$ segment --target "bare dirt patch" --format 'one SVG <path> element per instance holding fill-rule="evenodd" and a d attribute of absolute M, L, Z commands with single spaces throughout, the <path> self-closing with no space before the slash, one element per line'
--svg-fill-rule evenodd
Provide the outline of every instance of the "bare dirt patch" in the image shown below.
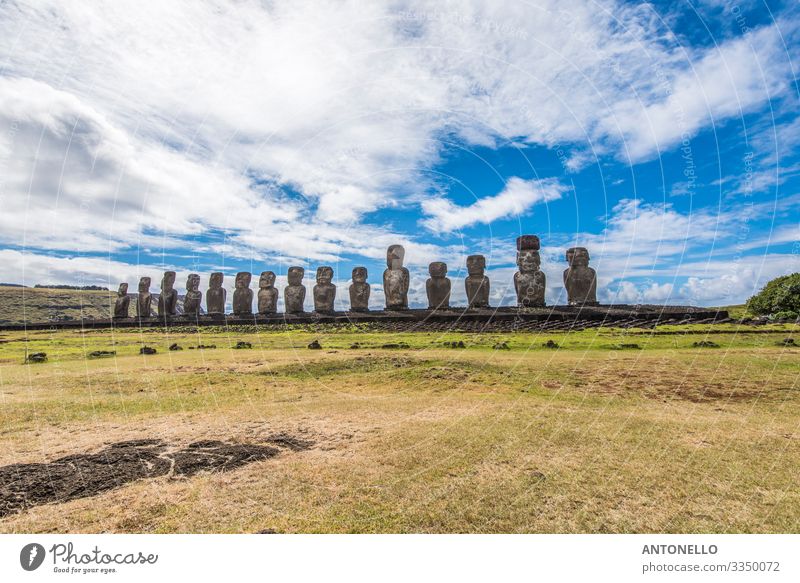
<path fill-rule="evenodd" d="M 202 471 L 217 472 L 230 471 L 250 463 L 275 457 L 285 450 L 297 451 L 309 449 L 314 443 L 281 432 L 267 441 L 268 445 L 233 443 L 214 440 L 196 441 L 182 448 L 175 447 L 157 439 L 140 439 L 113 443 L 97 453 L 72 454 L 46 463 L 13 464 L 0 467 L 0 518 L 40 504 L 59 503 L 95 495 L 119 487 L 136 480 L 161 476 L 192 476 Z"/>

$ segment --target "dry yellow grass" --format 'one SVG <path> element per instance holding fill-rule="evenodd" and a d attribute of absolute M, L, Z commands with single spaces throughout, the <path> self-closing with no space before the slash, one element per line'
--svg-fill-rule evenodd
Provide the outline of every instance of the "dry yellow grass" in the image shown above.
<path fill-rule="evenodd" d="M 156 438 L 178 445 L 206 438 L 255 444 L 280 431 L 314 441 L 310 451 L 292 451 L 227 472 L 139 480 L 95 496 L 33 507 L 0 520 L 2 532 L 255 532 L 266 529 L 289 532 L 791 532 L 800 531 L 800 446 L 799 349 L 776 347 L 774 340 L 708 350 L 670 347 L 668 342 L 641 350 L 619 351 L 598 348 L 580 334 L 558 338 L 561 345 L 588 343 L 583 349 L 541 350 L 542 336 L 515 335 L 510 352 L 487 349 L 478 337 L 469 337 L 466 350 L 445 349 L 431 336 L 402 334 L 412 350 L 344 349 L 358 334 L 322 337 L 323 351 L 305 349 L 310 334 L 253 334 L 254 350 L 229 350 L 237 335 L 217 334 L 217 350 L 166 352 L 165 347 L 174 340 L 185 346 L 199 340 L 187 333 L 128 335 L 48 333 L 26 341 L 51 354 L 48 364 L 22 365 L 16 355 L 23 338 L 7 333 L 0 355 L 0 465 L 43 462 L 68 454 L 99 451 L 104 445 L 129 439 Z M 81 349 L 112 345 L 121 353 L 117 358 L 86 360 Z M 140 343 L 159 347 L 159 355 L 140 356 L 127 349 Z"/>

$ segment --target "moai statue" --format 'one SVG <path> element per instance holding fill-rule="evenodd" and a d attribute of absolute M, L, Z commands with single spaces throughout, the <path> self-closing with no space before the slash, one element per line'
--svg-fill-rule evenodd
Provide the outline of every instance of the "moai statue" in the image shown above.
<path fill-rule="evenodd" d="M 313 289 L 314 308 L 317 313 L 334 313 L 334 303 L 336 292 L 336 287 L 332 282 L 334 272 L 332 267 L 324 266 L 317 269 L 316 279 L 317 283 Z"/>
<path fill-rule="evenodd" d="M 190 274 L 187 279 L 186 286 L 187 290 L 184 299 L 184 307 L 183 311 L 185 315 L 196 316 L 200 314 L 202 299 L 202 292 L 199 291 L 200 277 L 198 274 Z"/>
<path fill-rule="evenodd" d="M 211 315 L 219 315 L 225 313 L 225 308 L 227 292 L 223 287 L 224 274 L 220 272 L 215 272 L 211 274 L 209 282 L 209 288 L 206 295 L 207 313 Z"/>
<path fill-rule="evenodd" d="M 251 272 L 240 272 L 236 274 L 235 283 L 235 288 L 233 298 L 233 314 L 237 316 L 252 315 L 253 296 L 253 292 L 250 287 L 252 276 Z"/>
<path fill-rule="evenodd" d="M 306 288 L 302 283 L 304 272 L 304 268 L 295 266 L 289 268 L 287 274 L 288 285 L 284 288 L 284 296 L 285 312 L 291 314 L 304 313 L 304 303 L 306 292 Z"/>
<path fill-rule="evenodd" d="M 260 274 L 258 297 L 258 314 L 273 314 L 277 312 L 278 291 L 274 286 L 276 276 L 274 272 L 270 271 L 265 271 Z"/>
<path fill-rule="evenodd" d="M 545 307 L 546 278 L 544 273 L 540 271 L 540 242 L 538 237 L 534 235 L 525 235 L 517 238 L 517 263 L 519 270 L 514 276 L 514 282 L 518 300 L 518 307 Z"/>
<path fill-rule="evenodd" d="M 490 286 L 490 282 L 489 278 L 485 276 L 486 261 L 484 255 L 472 255 L 467 257 L 466 263 L 467 267 L 468 275 L 465 280 L 465 285 L 468 304 L 469 308 L 489 308 Z"/>
<path fill-rule="evenodd" d="M 151 315 L 151 308 L 152 298 L 150 292 L 151 278 L 146 276 L 141 278 L 138 287 L 138 295 L 136 305 L 136 313 L 138 318 L 149 318 Z"/>
<path fill-rule="evenodd" d="M 354 312 L 365 312 L 369 311 L 368 304 L 371 290 L 367 280 L 368 273 L 366 267 L 355 267 L 352 272 L 352 280 L 353 282 L 349 288 L 350 300 L 350 310 Z"/>
<path fill-rule="evenodd" d="M 130 298 L 127 293 L 128 291 L 128 283 L 121 283 L 119 287 L 114 307 L 114 311 L 113 318 L 129 318 L 129 310 Z"/>
<path fill-rule="evenodd" d="M 426 290 L 430 310 L 444 309 L 443 310 L 449 309 L 449 304 L 451 288 L 451 283 L 450 279 L 446 277 L 447 271 L 447 265 L 443 262 L 433 262 L 429 264 L 429 271 L 430 277 L 426 282 Z"/>
<path fill-rule="evenodd" d="M 410 280 L 410 275 L 408 269 L 403 266 L 405 250 L 401 245 L 390 245 L 387 250 L 387 268 L 383 274 L 384 291 L 386 302 L 386 309 L 391 310 L 404 310 L 408 308 L 408 292 Z"/>
<path fill-rule="evenodd" d="M 569 267 L 563 273 L 564 285 L 567 291 L 569 306 L 593 306 L 598 305 L 596 297 L 596 271 L 589 266 L 590 257 L 587 249 L 583 247 L 575 247 L 567 250 L 566 257 Z"/>
<path fill-rule="evenodd" d="M 173 271 L 166 271 L 161 282 L 161 292 L 158 301 L 158 315 L 162 318 L 175 315 L 177 312 L 177 292 L 174 288 L 176 273 Z"/>

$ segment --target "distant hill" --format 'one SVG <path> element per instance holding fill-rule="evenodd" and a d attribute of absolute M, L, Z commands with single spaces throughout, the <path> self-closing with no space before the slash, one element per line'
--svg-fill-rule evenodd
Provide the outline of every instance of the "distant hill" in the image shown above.
<path fill-rule="evenodd" d="M 116 297 L 116 291 L 80 290 L 65 288 L 34 288 L 0 285 L 0 326 L 7 324 L 38 323 L 88 319 L 106 319 L 111 317 Z M 135 305 L 137 294 L 131 293 L 130 316 L 135 316 Z M 159 294 L 153 292 L 152 315 L 156 315 L 156 311 Z M 179 295 L 177 305 L 178 314 L 183 312 L 183 296 Z"/>

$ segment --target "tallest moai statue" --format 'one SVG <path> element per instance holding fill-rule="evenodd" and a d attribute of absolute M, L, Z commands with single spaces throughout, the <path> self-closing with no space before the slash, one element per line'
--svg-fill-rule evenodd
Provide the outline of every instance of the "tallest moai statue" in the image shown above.
<path fill-rule="evenodd" d="M 545 307 L 546 276 L 540 269 L 540 239 L 534 235 L 524 235 L 517 238 L 517 263 L 519 270 L 514 276 L 514 281 L 519 307 Z"/>

